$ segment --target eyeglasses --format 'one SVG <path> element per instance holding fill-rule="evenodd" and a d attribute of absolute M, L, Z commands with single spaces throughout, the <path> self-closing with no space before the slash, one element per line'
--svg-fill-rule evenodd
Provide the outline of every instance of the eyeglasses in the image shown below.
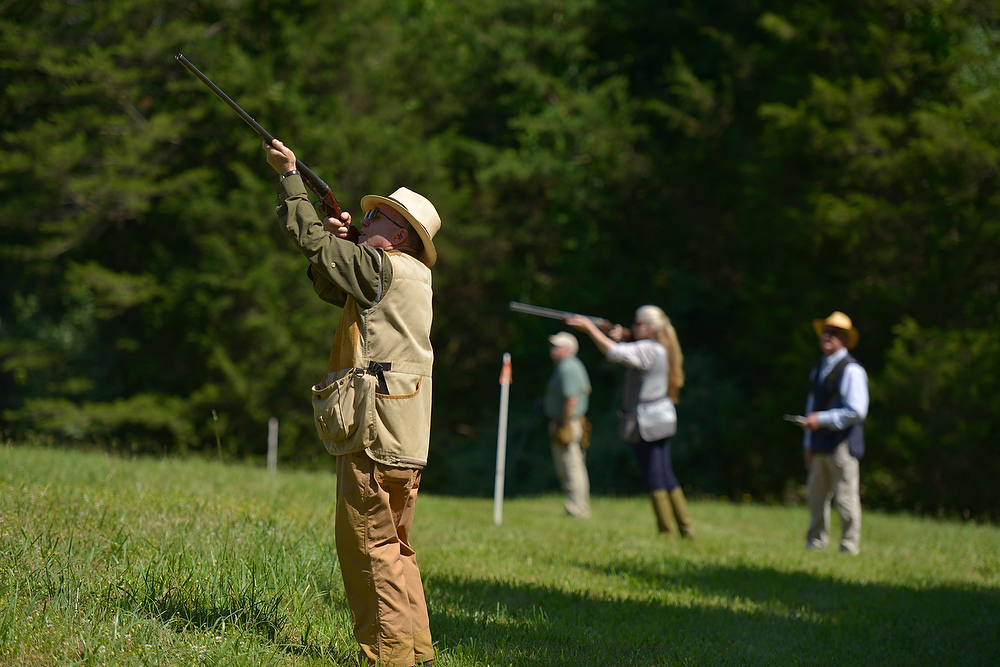
<path fill-rule="evenodd" d="M 363 221 L 374 222 L 380 217 L 384 218 L 398 227 L 402 229 L 404 226 L 388 216 L 380 209 L 376 207 L 367 212 L 364 216 Z"/>

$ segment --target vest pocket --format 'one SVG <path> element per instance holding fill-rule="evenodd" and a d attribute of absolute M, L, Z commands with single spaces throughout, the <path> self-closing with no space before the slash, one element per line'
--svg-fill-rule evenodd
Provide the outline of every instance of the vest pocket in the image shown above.
<path fill-rule="evenodd" d="M 375 452 L 377 460 L 414 462 L 426 460 L 429 437 L 431 406 L 431 378 L 394 372 L 386 373 L 388 385 L 393 393 L 389 395 L 377 394 L 374 405 L 378 432 Z"/>
<path fill-rule="evenodd" d="M 312 399 L 315 425 L 321 440 L 338 442 L 350 439 L 361 425 L 367 426 L 371 424 L 374 416 L 375 377 L 370 375 L 351 370 L 344 376 L 321 388 L 317 385 L 312 387 Z"/>

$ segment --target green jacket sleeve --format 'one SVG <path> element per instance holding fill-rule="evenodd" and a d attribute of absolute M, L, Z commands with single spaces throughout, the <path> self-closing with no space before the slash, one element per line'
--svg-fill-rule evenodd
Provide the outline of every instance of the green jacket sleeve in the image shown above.
<path fill-rule="evenodd" d="M 277 190 L 280 201 L 276 211 L 285 235 L 292 239 L 309 262 L 308 275 L 318 296 L 323 300 L 338 306 L 343 306 L 348 296 L 352 296 L 363 309 L 372 306 L 389 287 L 392 276 L 391 262 L 385 261 L 382 251 L 341 239 L 324 229 L 323 224 L 309 199 L 308 193 L 300 176 L 294 175 L 278 183 Z"/>

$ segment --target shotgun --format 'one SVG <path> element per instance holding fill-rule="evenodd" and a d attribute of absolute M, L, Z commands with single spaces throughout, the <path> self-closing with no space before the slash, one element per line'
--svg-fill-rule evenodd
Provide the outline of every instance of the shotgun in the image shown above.
<path fill-rule="evenodd" d="M 568 317 L 575 314 L 570 312 L 527 304 L 514 301 L 509 301 L 509 309 L 512 311 L 552 319 L 563 321 Z M 606 333 L 612 329 L 614 324 L 608 320 L 600 317 L 584 315 L 583 316 L 590 320 L 600 329 Z M 631 331 L 628 329 L 623 329 L 623 336 L 622 340 L 627 341 L 631 340 Z"/>
<path fill-rule="evenodd" d="M 340 206 L 329 185 L 320 178 L 300 160 L 296 159 L 296 167 L 302 177 L 305 184 L 318 198 L 318 207 L 324 215 L 341 220 L 341 211 Z M 179 53 L 174 57 L 178 61 L 238 114 L 247 124 L 251 126 L 268 145 L 273 145 L 274 137 L 265 130 L 260 124 L 238 105 L 184 56 Z M 348 239 L 357 243 L 360 231 L 352 225 L 348 228 Z"/>
<path fill-rule="evenodd" d="M 509 309 L 512 311 L 552 319 L 563 321 L 568 317 L 577 313 L 575 313 L 527 304 L 514 301 L 509 301 Z M 610 328 L 613 323 L 603 318 L 592 316 L 583 316 L 589 319 L 600 328 Z"/>

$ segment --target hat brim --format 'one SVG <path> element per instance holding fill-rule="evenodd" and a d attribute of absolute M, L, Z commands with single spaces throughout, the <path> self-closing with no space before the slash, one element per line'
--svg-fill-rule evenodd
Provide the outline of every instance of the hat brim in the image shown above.
<path fill-rule="evenodd" d="M 420 261 L 429 267 L 434 265 L 437 260 L 437 251 L 429 234 L 425 228 L 402 203 L 391 198 L 378 195 L 366 195 L 361 200 L 362 212 L 367 213 L 381 203 L 386 204 L 404 216 L 423 242 L 423 251 L 419 257 Z"/>
<path fill-rule="evenodd" d="M 548 339 L 550 345 L 563 348 L 568 350 L 575 355 L 579 350 L 579 345 L 575 337 L 568 337 L 561 332 L 549 336 Z"/>
<path fill-rule="evenodd" d="M 853 327 L 850 329 L 843 329 L 847 335 L 847 341 L 846 346 L 848 350 L 853 350 L 859 340 L 859 333 L 857 329 Z M 827 324 L 825 319 L 813 319 L 811 322 L 818 339 L 822 337 L 823 330 Z"/>

